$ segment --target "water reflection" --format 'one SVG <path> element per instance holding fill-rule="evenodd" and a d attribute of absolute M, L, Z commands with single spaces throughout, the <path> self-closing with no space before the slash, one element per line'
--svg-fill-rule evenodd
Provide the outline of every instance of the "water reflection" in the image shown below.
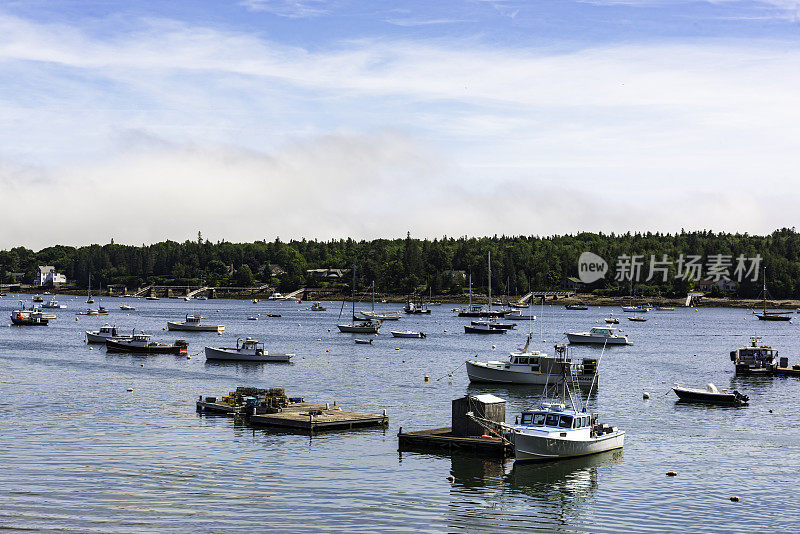
<path fill-rule="evenodd" d="M 549 500 L 557 498 L 565 498 L 569 500 L 577 496 L 587 496 L 598 488 L 598 469 L 609 468 L 622 463 L 623 457 L 623 450 L 614 450 L 579 458 L 569 459 L 551 462 L 514 464 L 510 472 L 505 479 L 511 489 L 535 497 L 547 496 Z"/>

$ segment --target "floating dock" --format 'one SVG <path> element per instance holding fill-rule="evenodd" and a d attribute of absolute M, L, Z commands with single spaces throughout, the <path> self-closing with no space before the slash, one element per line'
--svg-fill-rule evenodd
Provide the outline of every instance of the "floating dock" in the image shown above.
<path fill-rule="evenodd" d="M 385 412 L 381 414 L 375 414 L 345 411 L 337 407 L 324 404 L 307 402 L 291 403 L 276 413 L 247 415 L 249 423 L 255 426 L 281 427 L 309 431 L 335 429 L 349 429 L 367 426 L 382 426 L 388 424 L 388 417 Z"/>
<path fill-rule="evenodd" d="M 453 435 L 451 427 L 433 429 L 411 432 L 403 432 L 402 426 L 398 433 L 399 451 L 408 451 L 425 452 L 434 450 L 479 452 L 489 456 L 504 458 L 510 457 L 514 455 L 513 445 L 499 438 L 469 437 L 461 437 Z"/>
<path fill-rule="evenodd" d="M 777 366 L 773 369 L 772 374 L 780 376 L 800 376 L 800 369 L 797 369 L 792 366 L 783 367 Z"/>

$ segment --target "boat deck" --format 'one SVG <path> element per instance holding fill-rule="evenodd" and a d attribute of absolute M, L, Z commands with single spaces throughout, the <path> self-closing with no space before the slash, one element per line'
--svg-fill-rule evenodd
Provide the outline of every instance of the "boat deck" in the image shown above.
<path fill-rule="evenodd" d="M 403 432 L 402 426 L 398 433 L 398 447 L 400 451 L 426 451 L 435 450 L 458 451 L 471 451 L 502 458 L 512 457 L 514 453 L 513 445 L 500 439 L 494 439 L 478 437 L 466 437 L 454 436 L 450 427 L 410 432 Z"/>
<path fill-rule="evenodd" d="M 365 426 L 380 426 L 389 424 L 387 415 L 345 411 L 329 405 L 327 409 L 325 404 L 305 402 L 291 404 L 278 413 L 269 414 L 249 415 L 248 420 L 252 425 L 290 428 L 310 431 L 328 429 L 350 429 Z"/>

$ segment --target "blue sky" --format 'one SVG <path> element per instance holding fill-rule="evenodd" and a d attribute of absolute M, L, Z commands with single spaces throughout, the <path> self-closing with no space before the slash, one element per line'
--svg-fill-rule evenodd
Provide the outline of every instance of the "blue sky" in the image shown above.
<path fill-rule="evenodd" d="M 543 234 L 589 231 L 710 229 L 759 233 L 794 224 L 790 217 L 798 199 L 793 187 L 800 151 L 800 50 L 800 0 L 745 1 L 617 0 L 390 2 L 244 0 L 207 2 L 32 1 L 0 3 L 0 180 L 8 208 L 0 214 L 0 246 L 118 241 L 132 243 L 191 238 L 200 229 L 208 238 L 232 240 L 404 236 Z M 30 216 L 42 208 L 50 214 L 31 225 Z"/>

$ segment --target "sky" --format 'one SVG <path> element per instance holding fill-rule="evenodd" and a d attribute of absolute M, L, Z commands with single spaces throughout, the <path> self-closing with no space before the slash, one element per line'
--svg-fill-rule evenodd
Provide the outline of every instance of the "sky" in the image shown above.
<path fill-rule="evenodd" d="M 465 0 L 461 1 L 239 0 L 143 2 L 104 0 L 8 0 L 0 3 L 0 247 L 134 243 L 195 239 L 198 231 L 211 241 L 372 238 L 556 234 L 594 232 L 710 230 L 762 234 L 795 225 L 800 161 L 800 0 Z"/>

